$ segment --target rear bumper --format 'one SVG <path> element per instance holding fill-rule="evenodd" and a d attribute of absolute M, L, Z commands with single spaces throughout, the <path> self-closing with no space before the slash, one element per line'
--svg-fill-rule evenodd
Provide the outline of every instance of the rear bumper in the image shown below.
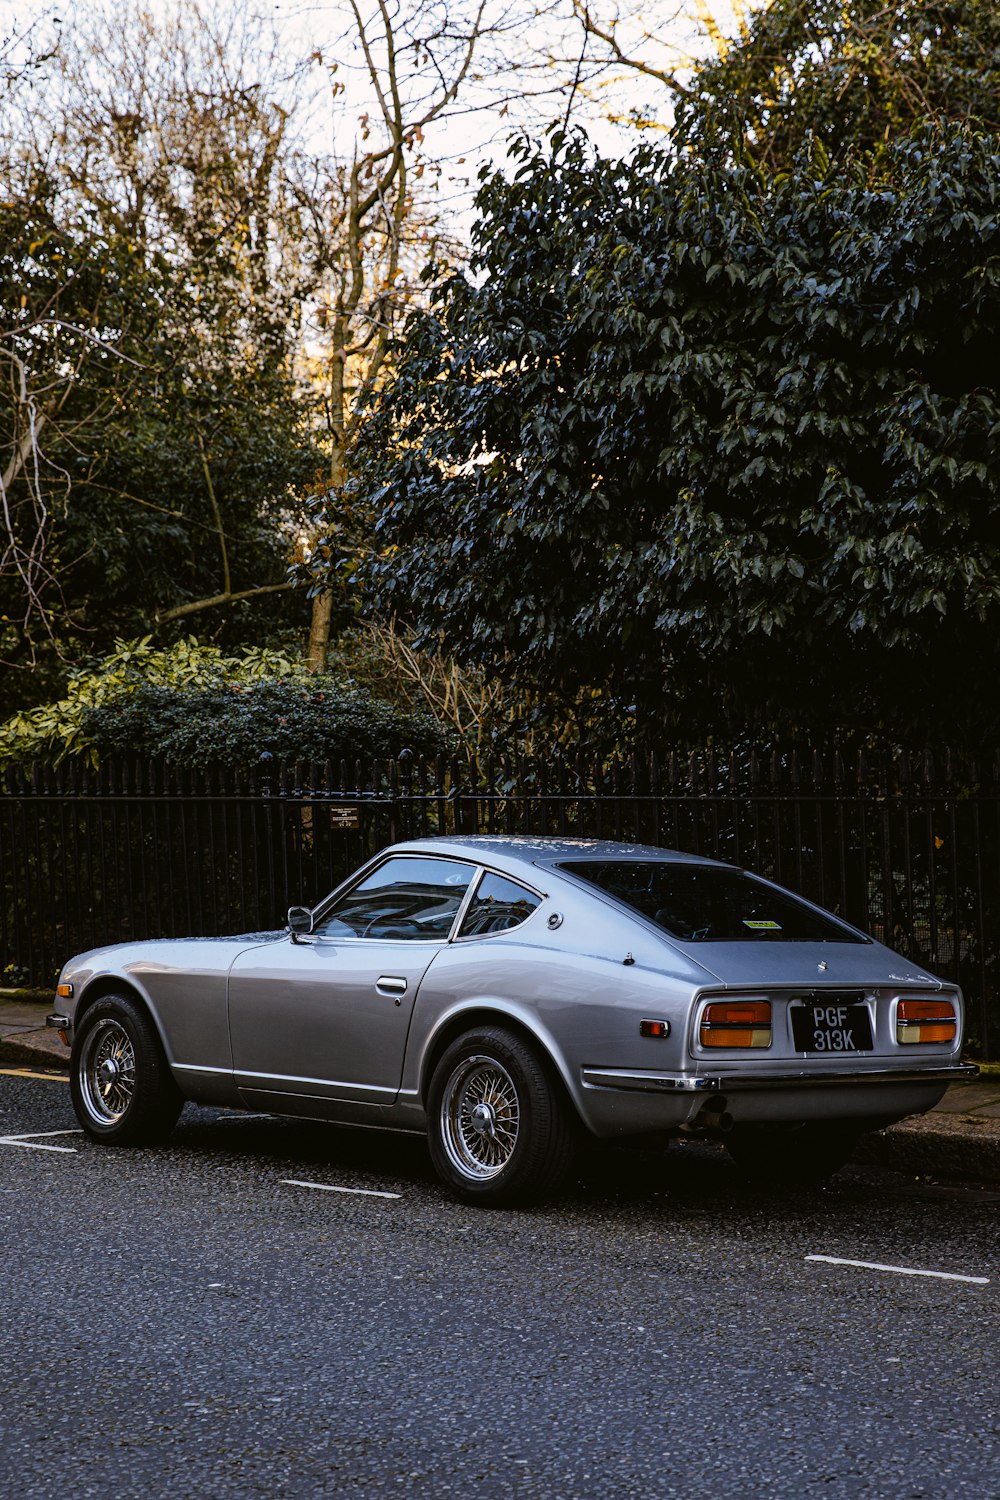
<path fill-rule="evenodd" d="M 930 1064 L 919 1067 L 876 1068 L 836 1072 L 812 1068 L 789 1068 L 691 1075 L 591 1067 L 582 1068 L 579 1098 L 582 1117 L 597 1136 L 712 1128 L 724 1117 L 730 1124 L 755 1122 L 838 1121 L 863 1129 L 880 1127 L 935 1107 L 951 1083 L 974 1080 L 979 1069 L 969 1064 Z"/>
<path fill-rule="evenodd" d="M 877 1084 L 907 1084 L 946 1085 L 959 1081 L 972 1081 L 980 1071 L 974 1064 L 926 1065 L 919 1068 L 888 1068 L 836 1072 L 812 1069 L 774 1070 L 704 1075 L 670 1074 L 586 1067 L 582 1071 L 583 1082 L 587 1086 L 669 1094 L 684 1093 L 701 1095 L 753 1091 L 769 1092 L 776 1089 L 866 1087 Z"/>

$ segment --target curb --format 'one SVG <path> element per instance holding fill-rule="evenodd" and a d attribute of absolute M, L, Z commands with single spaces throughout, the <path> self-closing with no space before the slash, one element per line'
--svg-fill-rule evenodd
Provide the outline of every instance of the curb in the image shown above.
<path fill-rule="evenodd" d="M 68 1073 L 70 1056 L 69 1052 L 55 1036 L 51 1033 L 26 1033 L 19 1039 L 17 1033 L 0 1038 L 0 1066 L 28 1067 L 41 1070 Z"/>
<path fill-rule="evenodd" d="M 913 1175 L 985 1183 L 1000 1183 L 1000 1132 L 997 1122 L 968 1116 L 943 1118 L 932 1113 L 862 1137 L 852 1157 L 852 1165 L 874 1166 Z"/>

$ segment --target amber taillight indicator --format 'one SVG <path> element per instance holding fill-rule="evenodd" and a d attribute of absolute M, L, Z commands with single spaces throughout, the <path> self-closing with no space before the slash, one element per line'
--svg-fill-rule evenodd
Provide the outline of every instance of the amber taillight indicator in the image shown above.
<path fill-rule="evenodd" d="M 730 1048 L 768 1048 L 771 1044 L 771 1010 L 770 1001 L 716 1001 L 705 1006 L 700 1023 L 700 1042 L 703 1047 Z"/>
<path fill-rule="evenodd" d="M 957 1033 L 957 1019 L 954 1007 L 950 1001 L 941 999 L 902 999 L 897 1003 L 896 1018 L 896 1039 L 898 1044 L 923 1043 L 941 1043 L 954 1041 Z"/>

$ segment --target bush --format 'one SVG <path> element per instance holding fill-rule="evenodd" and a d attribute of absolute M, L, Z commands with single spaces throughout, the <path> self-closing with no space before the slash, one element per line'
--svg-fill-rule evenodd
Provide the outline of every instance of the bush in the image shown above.
<path fill-rule="evenodd" d="M 419 754 L 434 754 L 447 748 L 444 733 L 428 714 L 405 712 L 363 690 L 327 676 L 250 685 L 229 684 L 184 690 L 143 683 L 124 700 L 87 711 L 82 730 L 100 757 L 130 755 L 161 758 L 174 765 L 188 767 L 208 764 L 253 765 L 265 751 L 282 760 L 349 761 L 394 755 L 406 746 Z"/>
<path fill-rule="evenodd" d="M 95 765 L 103 755 L 136 755 L 167 760 L 180 766 L 253 764 L 265 750 L 282 759 L 353 759 L 394 754 L 404 747 L 429 755 L 447 748 L 447 736 L 428 713 L 402 711 L 369 690 L 332 676 L 309 676 L 302 664 L 279 651 L 246 648 L 240 656 L 227 656 L 217 647 L 186 639 L 164 649 L 153 648 L 149 637 L 133 642 L 117 641 L 114 653 L 92 668 L 72 673 L 63 699 L 15 715 L 0 727 L 0 763 L 82 756 Z"/>

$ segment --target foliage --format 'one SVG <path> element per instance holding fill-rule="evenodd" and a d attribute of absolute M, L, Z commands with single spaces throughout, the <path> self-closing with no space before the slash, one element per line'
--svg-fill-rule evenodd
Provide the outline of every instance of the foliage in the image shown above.
<path fill-rule="evenodd" d="M 18 701 L 31 690 L 26 670 L 109 649 L 114 638 L 159 626 L 168 636 L 194 613 L 211 608 L 210 624 L 232 644 L 283 619 L 306 619 L 305 600 L 284 601 L 298 504 L 325 461 L 311 392 L 297 370 L 303 293 L 316 274 L 302 263 L 303 215 L 289 188 L 288 112 L 281 105 L 286 65 L 268 54 L 266 28 L 247 19 L 207 19 L 185 6 L 160 23 L 130 8 L 78 16 L 46 63 L 44 81 L 0 95 L 1 252 L 0 257 L 0 656 L 22 670 Z"/>
<path fill-rule="evenodd" d="M 689 120 L 716 126 L 724 119 L 726 130 L 771 169 L 788 165 L 808 135 L 815 136 L 832 156 L 851 149 L 869 151 L 927 124 L 964 123 L 978 129 L 1000 132 L 1000 9 L 993 0 L 827 0 L 775 0 L 759 8 L 721 58 L 698 69 L 685 111 Z"/>
<path fill-rule="evenodd" d="M 84 755 L 94 764 L 107 755 L 134 755 L 165 760 L 178 766 L 255 764 L 263 751 L 286 760 L 369 757 L 394 754 L 406 745 L 416 753 L 433 754 L 446 748 L 446 736 L 427 714 L 403 711 L 361 686 L 330 676 L 308 676 L 301 664 L 278 651 L 245 648 L 239 656 L 226 655 L 218 648 L 183 639 L 167 649 L 155 649 L 149 639 L 117 643 L 115 651 L 94 670 L 73 675 L 65 699 L 16 715 L 0 728 L 0 762 Z"/>
<path fill-rule="evenodd" d="M 324 17 L 315 49 L 246 0 L 219 7 L 203 0 L 152 8 L 100 0 L 64 19 L 42 14 L 9 59 L 0 47 L 0 232 L 0 659 L 21 669 L 20 682 L 0 683 L 0 711 L 50 687 L 60 663 L 155 627 L 167 639 L 198 614 L 227 646 L 311 619 L 310 662 L 322 667 L 330 626 L 352 618 L 351 557 L 360 543 L 356 521 L 342 501 L 343 454 L 357 390 L 383 377 L 387 334 L 420 288 L 418 272 L 426 253 L 456 253 L 423 133 L 451 113 L 469 84 L 482 107 L 483 72 L 503 71 L 506 6 L 416 0 Z M 337 590 L 292 596 L 287 564 L 310 545 L 309 491 L 342 532 Z"/>
<path fill-rule="evenodd" d="M 371 403 L 354 460 L 376 514 L 381 552 L 369 574 L 381 607 L 464 660 L 555 692 L 599 687 L 612 714 L 698 731 L 757 718 L 818 728 L 875 723 L 926 731 L 944 713 L 954 729 L 997 718 L 978 686 L 1000 668 L 997 339 L 1000 335 L 1000 155 L 992 140 L 953 128 L 894 146 L 875 186 L 863 166 L 835 170 L 819 146 L 775 178 L 723 149 L 639 154 L 630 164 L 590 160 L 580 142 L 555 140 L 551 154 L 518 147 L 513 181 L 494 175 L 482 184 L 473 274 L 445 277 L 430 312 L 412 317 L 398 351 L 398 378 Z"/>
<path fill-rule="evenodd" d="M 303 677 L 301 666 L 280 651 L 245 647 L 239 656 L 229 656 L 216 646 L 199 644 L 194 638 L 183 639 L 166 648 L 154 648 L 150 635 L 134 641 L 117 641 L 113 651 L 97 665 L 72 672 L 63 698 L 13 715 L 0 726 L 0 763 L 38 758 L 58 760 L 68 755 L 87 754 L 96 763 L 96 745 L 89 727 L 91 716 L 105 709 L 113 715 L 123 712 L 130 699 L 149 688 L 179 697 L 204 690 L 224 688 L 243 689 L 276 679 Z"/>
<path fill-rule="evenodd" d="M 452 657 L 433 650 L 418 650 L 397 628 L 394 619 L 385 624 L 374 621 L 361 622 L 340 637 L 331 651 L 330 666 L 356 683 L 409 709 L 431 714 L 470 754 L 484 749 L 501 724 L 511 716 L 503 683 L 475 669 L 465 669 Z"/>
<path fill-rule="evenodd" d="M 101 756 L 134 754 L 162 759 L 177 767 L 212 765 L 253 766 L 265 752 L 282 761 L 368 761 L 376 757 L 395 755 L 405 748 L 430 756 L 447 748 L 446 736 L 427 714 L 407 713 L 326 673 L 303 678 L 264 682 L 243 688 L 233 684 L 182 690 L 144 684 L 122 704 L 93 709 L 86 715 L 84 728 Z"/>

